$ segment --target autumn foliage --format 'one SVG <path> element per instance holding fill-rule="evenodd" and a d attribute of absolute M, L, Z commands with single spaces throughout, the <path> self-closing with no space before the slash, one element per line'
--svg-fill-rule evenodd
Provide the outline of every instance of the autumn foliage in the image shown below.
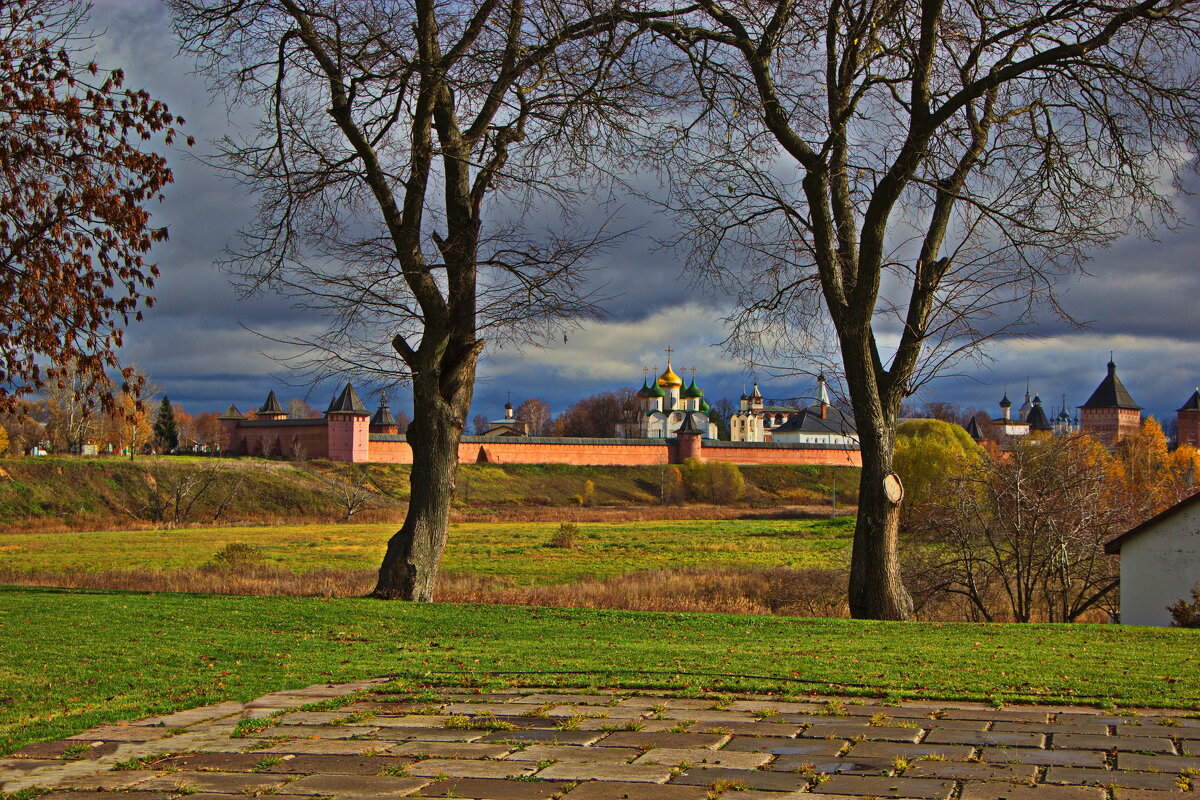
<path fill-rule="evenodd" d="M 0 260 L 0 409 L 14 410 L 22 396 L 61 383 L 70 368 L 82 381 L 81 391 L 114 407 L 109 372 L 119 366 L 114 352 L 121 346 L 123 328 L 153 302 L 147 294 L 158 272 L 144 257 L 154 243 L 166 239 L 166 229 L 151 227 L 147 205 L 172 178 L 164 158 L 148 149 L 146 143 L 154 138 L 171 145 L 181 120 L 145 91 L 124 88 L 122 71 L 103 72 L 95 63 L 74 60 L 87 41 L 79 32 L 87 7 L 70 0 L 0 0 Z M 133 375 L 121 372 L 124 382 Z"/>

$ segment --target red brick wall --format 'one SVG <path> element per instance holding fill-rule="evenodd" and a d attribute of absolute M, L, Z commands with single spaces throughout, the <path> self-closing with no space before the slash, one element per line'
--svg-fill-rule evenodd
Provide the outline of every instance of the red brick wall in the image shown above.
<path fill-rule="evenodd" d="M 1081 412 L 1081 431 L 1106 444 L 1111 445 L 1122 439 L 1135 435 L 1139 430 L 1141 422 L 1140 411 L 1129 409 L 1103 408 L 1095 409 L 1083 408 Z"/>
<path fill-rule="evenodd" d="M 262 426 L 257 425 L 251 426 L 239 425 L 233 433 L 234 442 L 232 452 L 253 455 L 266 455 L 275 457 L 328 458 L 328 432 L 324 420 L 314 420 L 312 425 Z"/>
<path fill-rule="evenodd" d="M 669 445 L 651 444 L 612 444 L 564 440 L 560 443 L 528 442 L 497 439 L 485 441 L 463 441 L 459 447 L 459 463 L 556 463 L 578 465 L 654 465 L 671 463 L 672 449 Z M 862 466 L 859 452 L 834 449 L 816 449 L 712 447 L 701 447 L 700 454 L 705 461 L 728 461 L 740 464 L 777 464 Z M 370 444 L 370 462 L 412 464 L 412 452 L 407 442 L 373 440 Z"/>
<path fill-rule="evenodd" d="M 826 449 L 783 449 L 721 447 L 719 448 L 702 448 L 702 454 L 705 461 L 727 461 L 739 464 L 786 465 L 825 465 L 861 467 L 861 452 L 856 450 Z"/>

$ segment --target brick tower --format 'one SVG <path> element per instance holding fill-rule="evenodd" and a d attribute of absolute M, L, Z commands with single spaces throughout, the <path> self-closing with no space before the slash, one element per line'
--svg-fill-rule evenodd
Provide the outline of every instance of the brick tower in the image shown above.
<path fill-rule="evenodd" d="M 1177 409 L 1177 444 L 1182 445 L 1186 444 L 1195 447 L 1200 447 L 1200 388 L 1198 388 L 1181 408 Z"/>
<path fill-rule="evenodd" d="M 328 456 L 330 460 L 348 462 L 365 462 L 369 460 L 369 442 L 371 414 L 363 405 L 351 384 L 347 383 L 339 396 L 334 399 L 325 413 L 328 433 Z"/>
<path fill-rule="evenodd" d="M 1081 431 L 1110 446 L 1123 439 L 1136 434 L 1140 428 L 1142 408 L 1136 404 L 1116 373 L 1116 366 L 1110 354 L 1110 360 L 1107 365 L 1107 375 L 1084 405 L 1080 406 Z"/>

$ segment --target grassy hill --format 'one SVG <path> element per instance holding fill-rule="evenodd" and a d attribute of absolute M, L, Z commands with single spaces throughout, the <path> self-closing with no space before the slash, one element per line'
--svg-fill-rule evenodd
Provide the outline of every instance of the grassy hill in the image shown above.
<path fill-rule="evenodd" d="M 379 464 L 357 465 L 320 461 L 291 462 L 246 458 L 145 457 L 137 459 L 50 457 L 0 460 L 0 530 L 100 530 L 182 525 L 218 525 L 332 522 L 348 518 L 385 522 L 400 519 L 407 501 L 409 466 Z M 663 467 L 583 467 L 563 465 L 465 465 L 460 468 L 455 505 L 460 518 L 517 516 L 556 519 L 548 510 L 578 507 L 576 498 L 589 480 L 594 486 L 592 505 L 600 509 L 643 508 L 645 518 L 680 516 L 675 509 L 660 504 Z M 838 503 L 843 507 L 856 501 L 858 469 L 834 467 L 770 466 L 741 468 L 748 487 L 739 507 L 748 509 L 829 504 L 831 481 L 837 486 Z M 691 508 L 688 517 L 705 516 Z"/>

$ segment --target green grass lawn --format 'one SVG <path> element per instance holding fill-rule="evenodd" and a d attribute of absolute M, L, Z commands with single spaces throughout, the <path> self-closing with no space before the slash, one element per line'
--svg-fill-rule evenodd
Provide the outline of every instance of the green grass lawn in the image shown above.
<path fill-rule="evenodd" d="M 1085 625 L 1008 625 L 862 622 L 845 620 L 399 603 L 368 600 L 87 592 L 32 588 L 0 588 L 0 753 L 33 741 L 60 738 L 104 721 L 136 718 L 225 699 L 247 700 L 269 691 L 390 674 L 428 682 L 497 679 L 520 684 L 778 692 L 833 691 L 889 698 L 916 697 L 1141 705 L 1200 709 L 1200 641 L 1196 631 Z"/>
<path fill-rule="evenodd" d="M 762 520 L 620 522 L 579 524 L 582 546 L 568 550 L 545 547 L 559 523 L 453 523 L 443 563 L 444 571 L 506 577 L 522 585 L 548 584 L 615 575 L 643 569 L 698 566 L 746 566 L 835 567 L 847 563 L 855 521 L 848 517 L 830 521 Z M 0 534 L 0 566 L 20 570 L 93 571 L 136 569 L 174 569 L 198 566 L 209 561 L 222 546 L 236 541 L 261 547 L 270 562 L 300 572 L 321 568 L 360 569 L 377 567 L 396 525 L 390 524 L 201 528 L 140 531 Z"/>

